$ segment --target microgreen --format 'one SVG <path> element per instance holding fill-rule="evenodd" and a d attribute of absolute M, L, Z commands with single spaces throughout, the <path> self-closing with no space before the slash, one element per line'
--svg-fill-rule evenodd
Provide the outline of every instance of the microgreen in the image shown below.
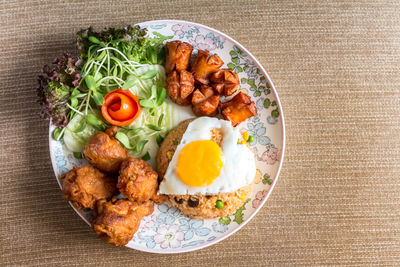
<path fill-rule="evenodd" d="M 137 143 L 135 148 L 136 152 L 140 153 L 144 148 L 144 147 L 148 141 L 149 140 L 142 140 Z"/>
<path fill-rule="evenodd" d="M 73 156 L 78 159 L 82 159 L 83 157 L 82 153 L 80 152 L 73 152 Z"/>
<path fill-rule="evenodd" d="M 100 42 L 97 38 L 93 36 L 89 36 L 88 38 L 90 42 L 91 41 L 92 43 L 99 44 L 100 44 Z"/>
<path fill-rule="evenodd" d="M 91 75 L 87 75 L 85 76 L 85 80 L 86 86 L 87 86 L 89 90 L 95 90 L 96 86 L 96 82 L 93 76 Z"/>
<path fill-rule="evenodd" d="M 83 131 L 85 129 L 87 124 L 86 125 L 86 120 L 81 120 L 81 122 L 75 130 L 73 130 L 74 133 L 78 133 Z"/>
<path fill-rule="evenodd" d="M 150 99 L 156 98 L 157 96 L 157 89 L 156 85 L 152 85 L 151 90 L 151 94 Z"/>
<path fill-rule="evenodd" d="M 154 104 L 151 100 L 145 99 L 144 100 L 140 100 L 140 104 L 142 107 L 149 108 L 154 108 Z"/>
<path fill-rule="evenodd" d="M 137 128 L 132 130 L 130 128 L 130 132 L 133 136 L 134 135 L 138 133 L 144 129 L 145 128 L 139 127 L 141 128 Z"/>
<path fill-rule="evenodd" d="M 154 78 L 158 73 L 158 71 L 156 70 L 150 70 L 148 71 L 139 77 L 142 79 L 145 80 Z"/>
<path fill-rule="evenodd" d="M 129 139 L 127 135 L 121 132 L 117 132 L 115 136 L 115 137 L 125 148 L 129 149 L 133 149 L 133 148 L 130 143 Z"/>
<path fill-rule="evenodd" d="M 144 156 L 141 158 L 146 161 L 147 161 L 151 159 L 151 157 L 149 153 L 150 152 L 146 152 Z"/>
<path fill-rule="evenodd" d="M 134 86 L 138 81 L 139 80 L 135 77 L 134 77 L 130 78 L 130 79 L 126 81 L 122 87 L 123 91 L 124 90 L 128 89 Z"/>
<path fill-rule="evenodd" d="M 96 105 L 100 106 L 103 105 L 104 101 L 104 98 L 102 94 L 96 91 L 93 94 L 93 98 L 96 104 Z"/>
<path fill-rule="evenodd" d="M 157 93 L 157 97 L 156 102 L 157 106 L 161 106 L 165 100 L 166 96 L 166 90 L 164 88 L 160 88 L 162 89 L 159 89 Z"/>
<path fill-rule="evenodd" d="M 160 146 L 164 139 L 160 134 L 157 134 L 156 139 L 156 143 L 157 141 L 158 146 Z"/>
<path fill-rule="evenodd" d="M 62 129 L 58 127 L 54 130 L 53 135 L 54 139 L 59 140 L 62 138 Z"/>
<path fill-rule="evenodd" d="M 161 127 L 164 116 L 164 112 L 163 114 L 161 114 L 158 120 L 158 126 Z"/>
<path fill-rule="evenodd" d="M 86 117 L 86 123 L 92 126 L 96 129 L 100 131 L 104 130 L 104 125 L 103 121 L 96 116 L 97 115 L 92 114 L 88 114 Z"/>
<path fill-rule="evenodd" d="M 155 131 L 161 131 L 161 128 L 155 125 L 151 124 L 147 124 L 146 126 L 150 129 L 154 130 Z"/>
<path fill-rule="evenodd" d="M 76 108 L 78 104 L 78 99 L 75 97 L 74 97 L 70 99 L 71 107 Z"/>

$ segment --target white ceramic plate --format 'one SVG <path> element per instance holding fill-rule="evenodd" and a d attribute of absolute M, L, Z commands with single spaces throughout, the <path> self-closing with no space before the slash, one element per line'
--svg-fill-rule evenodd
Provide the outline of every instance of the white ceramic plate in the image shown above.
<path fill-rule="evenodd" d="M 268 198 L 277 180 L 282 164 L 285 147 L 285 135 L 284 120 L 281 106 L 278 95 L 270 78 L 267 73 L 255 57 L 240 44 L 228 36 L 214 29 L 203 25 L 190 22 L 173 20 L 159 20 L 140 23 L 140 27 L 146 27 L 150 35 L 155 31 L 167 36 L 172 36 L 176 39 L 191 43 L 197 49 L 208 50 L 212 53 L 217 53 L 225 63 L 223 67 L 228 67 L 237 72 L 241 81 L 241 90 L 250 95 L 256 104 L 259 114 L 242 124 L 255 139 L 251 145 L 257 153 L 257 177 L 252 193 L 244 206 L 230 216 L 219 219 L 198 220 L 192 219 L 182 214 L 179 210 L 166 204 L 156 205 L 153 214 L 143 219 L 139 229 L 127 246 L 137 250 L 155 253 L 179 253 L 197 250 L 214 244 L 228 237 L 240 229 L 255 216 Z M 81 160 L 74 158 L 71 152 L 66 149 L 62 142 L 54 140 L 51 134 L 55 128 L 50 124 L 49 135 L 49 142 L 52 164 L 57 180 L 61 187 L 59 178 L 61 174 L 68 171 L 75 165 L 87 164 L 85 160 Z M 75 211 L 90 225 L 91 211 Z"/>

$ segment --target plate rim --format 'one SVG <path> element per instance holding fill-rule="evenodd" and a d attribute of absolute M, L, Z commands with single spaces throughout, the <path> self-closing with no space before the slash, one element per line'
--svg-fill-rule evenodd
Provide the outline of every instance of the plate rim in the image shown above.
<path fill-rule="evenodd" d="M 284 159 L 286 144 L 286 134 L 284 114 L 281 102 L 274 84 L 269 75 L 262 65 L 252 53 L 244 47 L 241 43 L 224 33 L 218 30 L 202 24 L 184 20 L 163 19 L 161 20 L 151 20 L 132 24 L 135 25 L 142 25 L 158 23 L 171 23 L 171 22 L 191 24 L 195 26 L 199 26 L 208 30 L 216 33 L 231 41 L 235 45 L 237 46 L 249 56 L 256 64 L 268 81 L 272 89 L 271 91 L 276 99 L 281 121 L 282 141 L 281 156 L 279 160 L 279 165 L 272 183 L 269 188 L 266 196 L 262 202 L 247 219 L 243 223 L 239 224 L 237 228 L 232 231 L 214 239 L 206 243 L 200 244 L 198 246 L 182 248 L 171 250 L 162 250 L 139 247 L 134 247 L 127 244 L 125 247 L 139 251 L 157 254 L 174 254 L 190 252 L 212 246 L 222 241 L 231 236 L 244 227 L 247 223 L 251 221 L 264 205 L 269 198 L 278 180 Z M 55 157 L 54 153 L 50 153 L 50 157 L 54 174 L 57 182 L 62 191 L 62 186 L 56 174 Z M 83 220 L 87 224 L 91 226 L 90 222 L 74 207 L 70 201 L 68 201 L 69 204 L 73 209 Z M 52 133 L 50 130 L 52 126 L 51 121 L 49 123 L 49 152 L 51 147 Z"/>

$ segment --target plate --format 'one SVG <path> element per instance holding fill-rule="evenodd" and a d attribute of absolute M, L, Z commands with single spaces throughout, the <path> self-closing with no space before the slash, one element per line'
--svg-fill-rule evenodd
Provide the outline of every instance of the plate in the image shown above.
<path fill-rule="evenodd" d="M 174 36 L 173 39 L 185 41 L 193 45 L 195 49 L 208 50 L 212 53 L 217 53 L 225 63 L 223 67 L 229 67 L 238 73 L 241 83 L 241 90 L 251 96 L 258 109 L 258 115 L 243 123 L 249 134 L 254 137 L 254 141 L 250 144 L 257 154 L 257 174 L 252 193 L 243 206 L 230 216 L 218 219 L 196 220 L 183 215 L 178 209 L 167 204 L 155 205 L 153 214 L 143 218 L 140 227 L 127 247 L 138 250 L 155 253 L 179 253 L 197 250 L 217 243 L 228 237 L 240 229 L 254 217 L 267 200 L 277 180 L 282 164 L 285 147 L 285 132 L 282 108 L 275 88 L 268 74 L 254 56 L 240 44 L 225 34 L 204 25 L 185 21 L 171 20 L 158 20 L 139 23 L 140 26 L 148 29 L 148 35 L 157 32 L 167 36 Z M 66 149 L 62 142 L 54 140 L 51 134 L 55 128 L 50 124 L 49 133 L 49 143 L 51 160 L 56 177 L 61 189 L 60 174 L 66 172 L 76 165 L 80 166 L 88 163 L 84 160 L 76 159 L 71 152 Z M 85 222 L 90 225 L 91 211 L 79 211 L 75 209 Z"/>

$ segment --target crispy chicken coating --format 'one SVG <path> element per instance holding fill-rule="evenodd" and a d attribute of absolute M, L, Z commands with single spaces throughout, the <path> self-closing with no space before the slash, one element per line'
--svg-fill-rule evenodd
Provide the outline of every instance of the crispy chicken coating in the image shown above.
<path fill-rule="evenodd" d="M 167 93 L 174 102 L 180 105 L 190 105 L 190 97 L 194 89 L 194 81 L 193 74 L 185 70 L 183 70 L 179 72 L 178 71 L 174 71 L 168 75 L 167 80 L 167 84 L 168 84 L 166 89 Z"/>
<path fill-rule="evenodd" d="M 98 170 L 90 166 L 83 166 L 79 168 L 75 166 L 73 169 L 66 173 L 62 174 L 60 178 L 63 180 L 62 194 L 64 199 L 71 201 L 74 206 L 78 209 L 83 209 L 88 208 L 93 209 L 96 201 L 103 199 L 111 198 L 116 191 L 116 180 L 102 173 Z"/>
<path fill-rule="evenodd" d="M 194 75 L 195 82 L 199 84 L 209 84 L 209 77 L 212 73 L 217 71 L 224 63 L 217 54 L 215 54 L 211 56 L 209 56 L 209 51 L 205 50 L 199 50 L 197 55 L 192 66 L 191 71 Z"/>
<path fill-rule="evenodd" d="M 214 94 L 214 92 L 212 88 L 208 86 L 204 85 L 202 85 L 200 89 L 196 89 L 193 94 L 192 98 L 192 102 L 193 106 L 192 106 L 194 114 L 198 116 L 214 116 L 216 115 L 219 103 L 219 96 Z"/>
<path fill-rule="evenodd" d="M 241 92 L 240 92 L 229 101 L 221 104 L 221 108 L 224 119 L 231 121 L 233 126 L 237 126 L 242 122 L 251 117 L 257 115 L 257 109 L 254 103 L 249 96 Z"/>
<path fill-rule="evenodd" d="M 118 130 L 118 127 L 113 125 L 113 126 L 110 127 L 104 132 L 111 137 L 114 137 L 116 134 Z"/>
<path fill-rule="evenodd" d="M 177 40 L 177 41 L 166 42 L 166 73 L 168 74 L 172 72 L 174 70 L 180 71 L 188 69 L 191 55 L 193 48 L 193 46 L 188 43 L 179 41 Z"/>
<path fill-rule="evenodd" d="M 121 164 L 120 174 L 118 178 L 118 182 L 117 187 L 124 196 L 133 201 L 143 202 L 155 197 L 158 189 L 158 174 L 153 170 L 151 166 L 147 164 L 144 160 L 140 159 L 132 158 L 128 158 Z"/>
<path fill-rule="evenodd" d="M 210 76 L 210 81 L 211 79 L 213 89 L 222 95 L 227 96 L 233 95 L 238 90 L 239 86 L 239 78 L 236 72 L 233 72 L 232 69 L 221 69 L 214 73 Z"/>
<path fill-rule="evenodd" d="M 119 169 L 122 162 L 125 158 L 129 157 L 129 152 L 123 147 L 120 144 L 113 136 L 116 132 L 116 128 L 114 125 L 105 132 L 100 132 L 90 137 L 87 143 L 84 148 L 83 152 L 88 162 L 94 166 L 102 171 L 110 173 L 116 173 Z"/>
<path fill-rule="evenodd" d="M 142 218 L 151 214 L 154 209 L 154 205 L 152 201 L 141 203 L 132 202 L 128 200 L 121 200 L 111 199 L 113 200 L 108 202 L 104 201 L 98 201 L 96 207 L 96 217 L 92 220 L 92 225 L 98 237 L 113 245 L 121 247 L 126 245 L 131 240 L 138 229 Z"/>

